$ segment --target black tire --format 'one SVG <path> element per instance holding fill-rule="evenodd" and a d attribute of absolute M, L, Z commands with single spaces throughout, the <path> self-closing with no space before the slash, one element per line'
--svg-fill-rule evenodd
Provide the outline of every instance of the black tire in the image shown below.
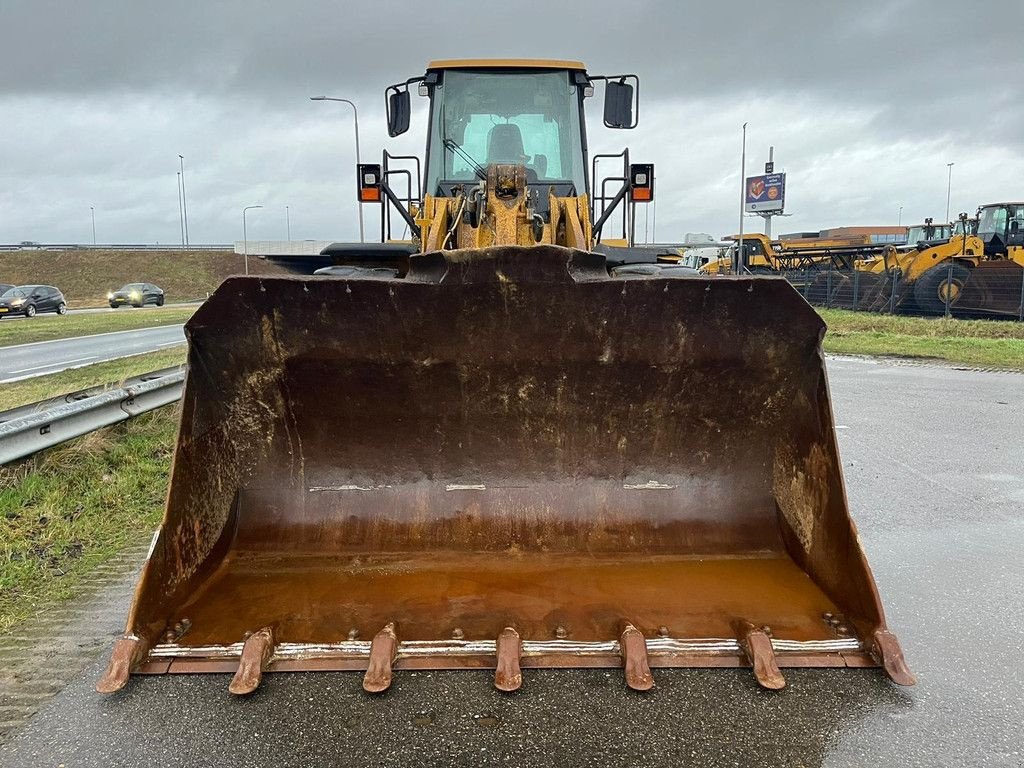
<path fill-rule="evenodd" d="M 118 304 L 113 302 L 109 302 L 109 305 L 111 309 L 115 309 L 118 308 L 119 305 Z"/>
<path fill-rule="evenodd" d="M 156 306 L 161 307 L 164 305 L 165 301 L 165 297 L 161 295 L 162 296 L 158 296 L 156 302 Z"/>
<path fill-rule="evenodd" d="M 937 315 L 946 313 L 946 293 L 949 285 L 952 291 L 948 301 L 951 310 L 956 306 L 971 275 L 971 269 L 962 264 L 954 263 L 951 268 L 949 264 L 939 264 L 929 270 L 916 281 L 913 288 L 913 296 L 919 310 L 924 313 Z"/>
<path fill-rule="evenodd" d="M 25 307 L 24 313 L 27 318 L 33 318 L 36 314 L 36 309 L 34 305 L 30 304 Z"/>
<path fill-rule="evenodd" d="M 141 308 L 143 307 L 143 303 L 134 303 L 133 301 L 132 306 L 135 308 Z"/>
<path fill-rule="evenodd" d="M 67 311 L 67 305 L 63 302 L 61 302 L 57 305 L 56 312 L 58 315 L 62 316 L 66 315 Z"/>

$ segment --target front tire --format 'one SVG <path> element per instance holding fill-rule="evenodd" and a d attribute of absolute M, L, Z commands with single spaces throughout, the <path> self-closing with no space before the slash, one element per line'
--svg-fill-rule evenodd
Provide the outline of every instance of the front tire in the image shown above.
<path fill-rule="evenodd" d="M 156 301 L 156 306 L 160 307 L 164 306 L 165 301 L 165 297 L 163 296 L 159 296 Z"/>
<path fill-rule="evenodd" d="M 67 307 L 65 303 L 62 302 L 58 304 L 56 311 L 58 315 L 62 316 L 66 315 L 67 311 Z"/>
<path fill-rule="evenodd" d="M 24 313 L 27 318 L 33 318 L 36 314 L 36 310 L 35 306 L 30 304 L 25 309 Z"/>
<path fill-rule="evenodd" d="M 951 268 L 948 264 L 939 264 L 929 270 L 916 281 L 913 290 L 913 297 L 919 309 L 926 314 L 945 314 L 947 294 L 951 311 L 962 296 L 966 284 L 971 275 L 971 270 L 962 264 L 954 263 Z"/>

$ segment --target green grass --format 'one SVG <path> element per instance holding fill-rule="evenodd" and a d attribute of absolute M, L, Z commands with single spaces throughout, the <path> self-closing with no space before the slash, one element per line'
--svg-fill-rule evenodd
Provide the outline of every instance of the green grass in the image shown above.
<path fill-rule="evenodd" d="M 74 392 L 99 385 L 113 387 L 119 386 L 126 378 L 184 363 L 187 349 L 183 345 L 147 354 L 100 363 L 76 369 L 15 382 L 0 388 L 0 411 L 49 398 Z"/>
<path fill-rule="evenodd" d="M 54 285 L 63 290 L 70 307 L 105 306 L 107 292 L 130 282 L 153 282 L 165 290 L 168 302 L 174 303 L 205 299 L 226 277 L 244 273 L 244 257 L 231 251 L 139 251 L 91 249 L 87 250 L 29 250 L 0 253 L 0 282 L 20 285 L 38 283 Z M 249 257 L 250 274 L 287 274 L 284 269 L 264 259 Z"/>
<path fill-rule="evenodd" d="M 0 467 L 0 634 L 53 601 L 74 597 L 89 572 L 153 530 L 161 518 L 177 421 L 177 405 L 149 413 L 40 454 L 22 463 Z"/>
<path fill-rule="evenodd" d="M 820 313 L 829 327 L 824 344 L 826 352 L 941 360 L 979 367 L 1024 370 L 1024 324 L 1010 321 L 966 320 L 893 316 L 872 313 L 821 309 Z"/>
<path fill-rule="evenodd" d="M 138 310 L 104 312 L 95 314 L 43 315 L 27 320 L 0 320 L 0 347 L 4 346 L 118 331 L 145 328 L 184 323 L 195 311 L 195 307 L 174 308 L 167 307 Z"/>

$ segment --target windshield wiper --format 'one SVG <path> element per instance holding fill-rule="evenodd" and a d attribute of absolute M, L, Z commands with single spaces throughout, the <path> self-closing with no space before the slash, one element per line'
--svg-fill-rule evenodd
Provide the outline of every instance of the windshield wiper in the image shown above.
<path fill-rule="evenodd" d="M 482 180 L 486 180 L 487 176 L 485 168 L 478 163 L 472 156 L 453 140 L 446 137 L 443 141 L 443 146 L 457 154 L 474 168 L 475 173 L 478 178 Z"/>

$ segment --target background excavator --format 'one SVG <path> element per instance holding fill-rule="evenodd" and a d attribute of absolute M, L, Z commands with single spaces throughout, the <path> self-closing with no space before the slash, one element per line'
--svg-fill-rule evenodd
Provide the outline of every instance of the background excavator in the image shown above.
<path fill-rule="evenodd" d="M 400 174 L 390 158 L 359 168 L 359 198 L 385 205 L 382 244 L 333 247 L 337 273 L 322 277 L 230 278 L 188 322 L 189 368 L 166 511 L 143 571 L 123 634 L 96 689 L 110 693 L 125 686 L 131 673 L 231 671 L 231 692 L 250 693 L 268 670 L 360 670 L 368 692 L 383 692 L 403 669 L 490 668 L 500 690 L 519 689 L 526 667 L 621 667 L 628 686 L 643 691 L 654 685 L 652 667 L 750 667 L 762 687 L 782 688 L 786 666 L 881 667 L 897 683 L 914 683 L 895 637 L 887 630 L 878 593 L 848 511 L 821 348 L 824 323 L 785 280 L 767 277 L 701 277 L 674 265 L 639 262 L 630 248 L 598 250 L 602 233 L 617 209 L 653 199 L 653 167 L 625 162 L 613 195 L 588 176 L 584 101 L 605 82 L 604 126 L 621 130 L 637 124 L 639 85 L 635 75 L 594 76 L 576 61 L 441 61 L 385 92 L 390 135 L 409 129 L 411 87 L 431 100 L 423 173 Z M 389 216 L 411 233 L 408 242 L 389 242 Z M 406 200 L 391 187 L 395 178 L 407 179 Z"/>

